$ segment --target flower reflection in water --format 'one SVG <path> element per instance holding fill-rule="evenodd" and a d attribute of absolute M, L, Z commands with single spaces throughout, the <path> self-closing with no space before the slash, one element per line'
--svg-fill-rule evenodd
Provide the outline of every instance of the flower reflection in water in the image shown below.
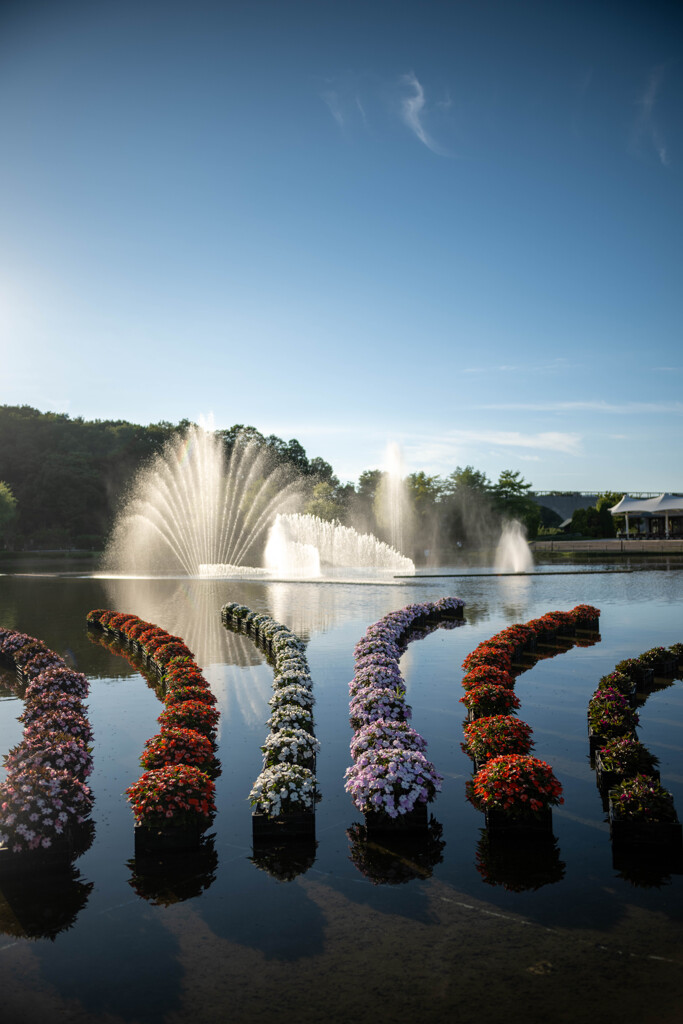
<path fill-rule="evenodd" d="M 485 882 L 492 886 L 501 886 L 508 891 L 517 892 L 539 889 L 544 886 L 558 882 L 564 878 L 566 865 L 560 858 L 560 852 L 554 837 L 550 834 L 546 840 L 537 834 L 527 840 L 518 836 L 489 834 L 488 830 L 483 830 L 477 846 L 475 862 L 477 870 Z"/>
<path fill-rule="evenodd" d="M 138 895 L 155 906 L 166 906 L 197 897 L 210 888 L 215 880 L 218 866 L 218 856 L 214 846 L 214 836 L 203 837 L 198 849 L 138 855 L 126 863 L 132 873 L 128 883 Z"/>
<path fill-rule="evenodd" d="M 266 872 L 279 881 L 292 881 L 297 877 L 306 873 L 314 864 L 316 857 L 317 842 L 313 839 L 291 839 L 283 843 L 268 841 L 260 842 L 254 841 L 253 855 L 249 860 L 258 868 Z"/>
<path fill-rule="evenodd" d="M 442 861 L 445 843 L 442 839 L 442 825 L 432 816 L 425 832 L 401 836 L 388 835 L 378 839 L 370 839 L 365 825 L 354 824 L 345 832 L 350 842 L 350 859 L 357 869 L 374 884 L 401 885 L 416 879 L 426 879 L 431 877 L 434 867 Z"/>

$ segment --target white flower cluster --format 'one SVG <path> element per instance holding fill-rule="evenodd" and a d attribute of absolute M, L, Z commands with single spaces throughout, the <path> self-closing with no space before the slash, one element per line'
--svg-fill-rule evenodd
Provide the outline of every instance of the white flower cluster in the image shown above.
<path fill-rule="evenodd" d="M 266 653 L 274 665 L 273 696 L 269 702 L 272 712 L 267 724 L 271 731 L 263 745 L 264 767 L 248 796 L 255 812 L 277 817 L 286 812 L 312 810 L 318 797 L 316 775 L 307 765 L 314 764 L 319 745 L 314 735 L 312 710 L 314 702 L 311 679 L 303 641 L 287 628 L 264 613 L 255 613 L 245 606 L 233 603 L 223 606 L 221 613 L 222 621 L 229 628 L 246 632 Z"/>
<path fill-rule="evenodd" d="M 259 811 L 271 817 L 278 817 L 283 813 L 294 810 L 301 811 L 313 810 L 315 803 L 318 798 L 316 778 L 313 772 L 300 765 L 284 764 L 267 768 L 258 776 L 250 793 L 251 804 Z"/>

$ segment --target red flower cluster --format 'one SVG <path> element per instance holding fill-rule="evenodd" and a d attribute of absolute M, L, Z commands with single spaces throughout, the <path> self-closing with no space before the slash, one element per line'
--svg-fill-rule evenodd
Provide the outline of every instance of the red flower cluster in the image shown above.
<path fill-rule="evenodd" d="M 467 785 L 467 798 L 480 810 L 495 808 L 531 816 L 549 806 L 563 803 L 562 788 L 548 764 L 531 756 L 512 754 L 493 758 L 481 769 Z"/>
<path fill-rule="evenodd" d="M 173 765 L 147 771 L 125 791 L 132 806 L 137 822 L 152 827 L 197 825 L 207 827 L 216 808 L 214 801 L 215 786 L 209 777 L 197 767 L 188 765 Z"/>
<path fill-rule="evenodd" d="M 468 784 L 468 797 L 478 808 L 498 807 L 518 813 L 533 812 L 560 801 L 561 788 L 548 765 L 529 756 L 532 729 L 512 714 L 521 705 L 512 688 L 514 683 L 513 658 L 517 659 L 524 650 L 533 651 L 537 643 L 552 633 L 562 632 L 572 634 L 577 627 L 589 623 L 593 625 L 599 618 L 599 610 L 587 605 L 580 605 L 568 612 L 553 611 L 523 624 L 513 624 L 482 643 L 465 658 L 462 666 L 466 673 L 462 681 L 465 693 L 460 702 L 466 706 L 475 720 L 465 725 L 465 742 L 462 749 L 478 761 L 490 759 Z"/>
<path fill-rule="evenodd" d="M 513 716 L 499 714 L 494 716 L 478 718 L 464 727 L 466 741 L 461 748 L 479 763 L 501 755 L 514 754 L 528 754 L 533 744 L 531 738 L 532 730 L 528 724 Z"/>
<path fill-rule="evenodd" d="M 121 632 L 126 640 L 139 643 L 160 672 L 166 708 L 159 717 L 161 732 L 147 741 L 141 759 L 142 766 L 149 769 L 127 792 L 138 823 L 149 825 L 187 824 L 187 815 L 196 822 L 199 815 L 207 818 L 213 811 L 214 784 L 211 780 L 221 769 L 214 752 L 214 741 L 219 714 L 215 707 L 216 700 L 183 639 L 133 615 L 96 609 L 87 616 L 89 625 L 98 625 L 108 632 Z M 192 795 L 192 786 L 200 795 Z"/>

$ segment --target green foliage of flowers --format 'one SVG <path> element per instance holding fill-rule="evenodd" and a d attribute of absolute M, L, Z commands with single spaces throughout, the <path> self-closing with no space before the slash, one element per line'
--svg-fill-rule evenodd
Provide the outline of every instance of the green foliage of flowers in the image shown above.
<path fill-rule="evenodd" d="M 644 744 L 628 736 L 621 736 L 613 739 L 600 748 L 598 752 L 603 766 L 605 770 L 629 777 L 639 774 L 652 774 L 659 762 L 658 758 L 652 754 Z"/>
<path fill-rule="evenodd" d="M 627 697 L 633 693 L 634 689 L 634 683 L 632 678 L 627 674 L 616 670 L 602 677 L 599 681 L 597 689 L 602 690 L 610 689 L 615 690 Z"/>
<path fill-rule="evenodd" d="M 627 698 L 617 690 L 607 687 L 596 692 L 589 701 L 588 710 L 588 720 L 590 725 L 598 735 L 615 735 L 629 733 L 634 729 L 639 720 L 638 714 L 631 706 Z"/>
<path fill-rule="evenodd" d="M 610 799 L 614 818 L 622 820 L 634 820 L 652 822 L 677 822 L 677 818 L 672 795 L 655 779 L 650 776 L 641 774 L 625 780 L 610 791 Z"/>

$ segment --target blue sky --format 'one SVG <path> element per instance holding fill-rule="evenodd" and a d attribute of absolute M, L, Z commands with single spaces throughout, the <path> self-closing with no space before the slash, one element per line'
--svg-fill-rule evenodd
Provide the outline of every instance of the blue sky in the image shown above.
<path fill-rule="evenodd" d="M 503 468 L 517 469 L 539 489 L 682 490 L 683 324 L 682 86 L 683 14 L 679 3 L 308 0 L 265 2 L 42 2 L 5 0 L 0 20 L 0 401 L 93 418 L 151 422 L 213 415 L 217 427 L 244 423 L 303 443 L 309 454 L 327 458 L 344 481 L 382 464 L 388 441 L 401 444 L 406 468 L 444 474 L 469 463 L 495 479 Z"/>

